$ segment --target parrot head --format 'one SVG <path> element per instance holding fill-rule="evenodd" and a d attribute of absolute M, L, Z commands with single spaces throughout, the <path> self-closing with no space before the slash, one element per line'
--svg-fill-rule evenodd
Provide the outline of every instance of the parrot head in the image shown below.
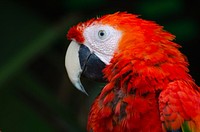
<path fill-rule="evenodd" d="M 101 81 L 106 81 L 110 79 L 105 78 L 104 70 L 107 66 L 111 64 L 114 57 L 122 55 L 127 56 L 126 60 L 130 58 L 135 58 L 135 60 L 140 60 L 151 61 L 156 63 L 160 60 L 164 61 L 164 49 L 160 54 L 156 54 L 160 47 L 166 47 L 165 44 L 172 45 L 169 47 L 177 47 L 177 45 L 170 41 L 174 39 L 174 36 L 167 32 L 162 30 L 162 26 L 160 26 L 153 22 L 144 20 L 139 18 L 135 15 L 124 12 L 116 12 L 118 13 L 110 14 L 106 15 L 99 18 L 92 19 L 83 23 L 80 23 L 72 27 L 68 32 L 67 37 L 71 42 L 68 48 L 65 59 L 65 64 L 68 74 L 69 78 L 75 87 L 79 90 L 87 94 L 84 88 L 81 83 L 80 78 L 82 76 L 91 79 Z"/>
<path fill-rule="evenodd" d="M 106 85 L 95 100 L 91 108 L 88 120 L 88 131 L 100 132 L 109 131 L 162 131 L 166 132 L 191 131 L 199 131 L 200 122 L 199 109 L 199 87 L 194 83 L 192 78 L 189 74 L 187 58 L 177 49 L 181 47 L 172 40 L 176 37 L 165 30 L 160 26 L 154 22 L 139 18 L 135 15 L 124 12 L 119 12 L 106 15 L 99 18 L 92 19 L 72 27 L 68 32 L 67 37 L 71 42 L 68 48 L 65 59 L 65 64 L 69 78 L 77 89 L 87 94 L 80 80 L 81 76 L 94 80 L 101 81 L 107 81 Z"/>

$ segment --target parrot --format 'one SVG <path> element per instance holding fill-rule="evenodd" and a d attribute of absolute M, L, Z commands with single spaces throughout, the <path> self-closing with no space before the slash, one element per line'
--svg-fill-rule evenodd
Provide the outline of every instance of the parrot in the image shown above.
<path fill-rule="evenodd" d="M 101 90 L 93 102 L 90 109 L 86 128 L 88 132 L 200 132 L 200 88 L 189 73 L 189 63 L 186 56 L 179 50 L 182 47 L 174 41 L 175 36 L 164 29 L 164 27 L 151 20 L 145 20 L 138 15 L 126 12 L 116 12 L 112 14 L 108 14 L 79 23 L 69 29 L 66 38 L 71 41 L 68 47 L 65 58 L 65 66 L 71 83 L 79 90 L 87 94 L 81 82 L 81 76 L 96 81 L 105 82 L 105 86 Z"/>

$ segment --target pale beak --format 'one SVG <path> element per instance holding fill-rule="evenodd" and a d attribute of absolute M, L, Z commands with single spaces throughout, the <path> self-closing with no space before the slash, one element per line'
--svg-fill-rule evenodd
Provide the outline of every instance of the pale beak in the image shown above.
<path fill-rule="evenodd" d="M 94 53 L 90 51 L 88 47 L 83 44 L 78 44 L 77 42 L 73 41 L 72 41 L 68 47 L 65 59 L 65 64 L 69 78 L 70 80 L 77 89 L 88 95 L 81 83 L 80 78 L 82 75 L 87 78 L 98 81 L 104 81 L 106 80 L 102 77 L 104 76 L 102 71 L 105 67 L 106 66 L 105 63 L 100 60 Z"/>
<path fill-rule="evenodd" d="M 80 78 L 82 71 L 79 59 L 79 54 L 80 44 L 79 44 L 74 41 L 72 41 L 69 46 L 66 53 L 65 62 L 65 66 L 70 80 L 75 87 L 79 90 L 87 95 L 88 95 L 83 86 L 81 83 Z"/>

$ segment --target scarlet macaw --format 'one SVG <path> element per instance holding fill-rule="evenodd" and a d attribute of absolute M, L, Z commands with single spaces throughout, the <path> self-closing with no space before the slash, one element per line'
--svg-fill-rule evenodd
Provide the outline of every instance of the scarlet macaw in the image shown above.
<path fill-rule="evenodd" d="M 72 41 L 67 50 L 65 64 L 70 79 L 76 88 L 85 93 L 86 92 L 80 81 L 80 76 L 82 75 L 88 78 L 96 80 L 105 80 L 107 83 L 93 103 L 90 110 L 87 128 L 88 132 L 200 132 L 200 89 L 196 84 L 188 72 L 188 63 L 186 57 L 177 49 L 181 47 L 172 40 L 176 37 L 166 31 L 160 26 L 154 22 L 141 19 L 135 15 L 124 12 L 117 12 L 117 13 L 106 15 L 102 17 L 90 20 L 72 27 L 67 34 L 67 38 Z"/>

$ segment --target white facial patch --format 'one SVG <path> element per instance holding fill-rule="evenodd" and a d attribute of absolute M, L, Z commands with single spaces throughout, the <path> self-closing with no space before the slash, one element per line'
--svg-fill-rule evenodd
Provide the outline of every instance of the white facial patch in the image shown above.
<path fill-rule="evenodd" d="M 119 31 L 108 25 L 103 25 L 100 24 L 96 25 L 92 25 L 86 28 L 83 33 L 85 39 L 84 43 L 91 51 L 92 52 L 102 60 L 105 64 L 109 64 L 110 60 L 112 59 L 113 55 L 116 50 L 118 46 L 119 41 L 122 35 L 123 34 Z"/>

